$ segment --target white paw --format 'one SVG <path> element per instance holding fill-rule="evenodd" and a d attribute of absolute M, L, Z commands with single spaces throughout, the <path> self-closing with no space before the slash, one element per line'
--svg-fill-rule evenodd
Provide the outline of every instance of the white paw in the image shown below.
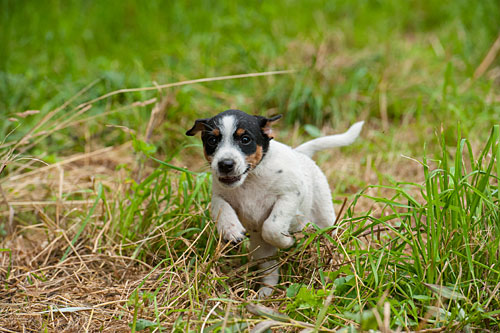
<path fill-rule="evenodd" d="M 293 246 L 295 242 L 295 240 L 294 236 L 289 235 L 285 235 L 282 242 L 283 247 L 282 245 L 281 249 L 287 249 Z"/>
<path fill-rule="evenodd" d="M 269 287 L 261 287 L 258 291 L 258 297 L 261 299 L 269 297 L 273 292 L 273 289 Z"/>
<path fill-rule="evenodd" d="M 239 224 L 233 224 L 231 225 L 227 225 L 223 228 L 218 228 L 219 230 L 220 235 L 221 233 L 223 239 L 229 242 L 237 243 L 242 241 L 246 236 L 245 235 L 246 231 L 244 227 Z"/>
<path fill-rule="evenodd" d="M 267 230 L 262 232 L 262 236 L 265 242 L 274 246 L 281 249 L 287 249 L 291 247 L 295 242 L 295 238 L 291 235 L 286 234 L 282 233 L 278 233 L 274 232 L 272 233 Z"/>

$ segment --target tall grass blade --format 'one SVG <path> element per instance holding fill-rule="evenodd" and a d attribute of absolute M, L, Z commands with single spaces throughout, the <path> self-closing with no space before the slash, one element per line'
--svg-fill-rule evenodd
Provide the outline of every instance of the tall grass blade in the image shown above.
<path fill-rule="evenodd" d="M 64 254 L 60 260 L 60 262 L 62 262 L 66 259 L 72 248 L 76 243 L 81 234 L 90 220 L 91 216 L 93 215 L 98 203 L 103 197 L 103 188 L 101 183 L 98 183 L 97 191 L 98 193 L 93 205 L 87 214 L 84 220 L 71 242 L 71 246 L 70 247 L 69 245 Z"/>

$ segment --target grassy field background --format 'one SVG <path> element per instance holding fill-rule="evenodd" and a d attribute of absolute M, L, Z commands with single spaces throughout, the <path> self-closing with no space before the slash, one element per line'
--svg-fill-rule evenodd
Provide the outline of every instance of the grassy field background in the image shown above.
<path fill-rule="evenodd" d="M 5 1 L 0 2 L 0 282 L 0 329 L 6 331 L 151 331 L 262 332 L 271 327 L 278 331 L 339 331 L 500 331 L 500 218 L 498 180 L 500 97 L 500 4 L 496 1 L 269 1 L 265 2 L 71 1 Z M 195 119 L 211 116 L 230 107 L 256 114 L 285 116 L 277 126 L 278 140 L 294 146 L 315 136 L 343 131 L 353 122 L 364 119 L 366 124 L 361 137 L 353 146 L 318 154 L 317 161 L 329 179 L 339 219 L 339 233 L 311 228 L 297 236 L 297 245 L 280 253 L 282 278 L 271 299 L 256 300 L 256 280 L 260 274 L 246 256 L 248 244 L 223 244 L 208 214 L 211 182 L 199 139 L 183 135 Z M 292 69 L 292 73 L 202 82 L 161 89 L 160 85 L 188 80 Z"/>

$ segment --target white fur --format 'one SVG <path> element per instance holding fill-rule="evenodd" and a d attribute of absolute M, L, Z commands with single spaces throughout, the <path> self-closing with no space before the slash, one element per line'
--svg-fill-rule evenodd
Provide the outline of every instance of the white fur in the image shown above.
<path fill-rule="evenodd" d="M 252 258 L 256 260 L 275 255 L 278 248 L 285 249 L 293 245 L 294 239 L 291 233 L 302 230 L 307 223 L 316 223 L 321 229 L 333 225 L 335 216 L 330 189 L 326 177 L 310 156 L 318 150 L 350 144 L 359 134 L 363 123 L 359 122 L 353 125 L 346 133 L 315 139 L 294 149 L 282 143 L 271 141 L 267 153 L 258 166 L 249 173 L 239 186 L 229 187 L 218 181 L 217 177 L 213 178 L 212 218 L 216 221 L 218 230 L 225 239 L 233 241 L 241 240 L 245 231 L 248 231 L 250 238 L 250 251 Z M 265 285 L 259 292 L 262 297 L 272 294 L 272 287 L 279 282 L 279 269 L 274 259 L 261 264 L 260 268 L 266 273 L 261 282 Z M 219 154 L 233 154 L 234 150 L 226 146 L 225 141 L 215 156 L 215 161 Z M 217 175 L 217 164 L 212 165 L 213 173 Z"/>
<path fill-rule="evenodd" d="M 232 143 L 233 134 L 236 130 L 236 120 L 234 116 L 224 116 L 221 120 L 218 127 L 221 132 L 222 140 L 218 147 L 211 163 L 211 167 L 214 178 L 221 176 L 218 166 L 219 161 L 226 159 L 232 159 L 235 163 L 235 168 L 231 175 L 241 176 L 240 180 L 230 185 L 220 184 L 227 188 L 231 188 L 239 186 L 244 182 L 247 175 L 245 172 L 247 167 L 245 158 L 240 149 Z"/>
<path fill-rule="evenodd" d="M 364 123 L 363 120 L 352 125 L 345 133 L 318 138 L 305 143 L 294 149 L 310 157 L 312 157 L 315 152 L 326 149 L 336 147 L 349 145 L 353 143 L 355 139 L 359 136 L 361 130 Z"/>

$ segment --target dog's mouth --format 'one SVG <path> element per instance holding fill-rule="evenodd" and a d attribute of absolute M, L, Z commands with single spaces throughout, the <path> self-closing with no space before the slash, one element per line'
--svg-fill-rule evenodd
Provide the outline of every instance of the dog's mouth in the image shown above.
<path fill-rule="evenodd" d="M 218 178 L 221 183 L 223 183 L 227 185 L 231 185 L 236 183 L 241 180 L 242 177 L 251 170 L 251 166 L 249 164 L 246 169 L 241 175 L 235 176 L 221 176 Z"/>
<path fill-rule="evenodd" d="M 227 185 L 229 185 L 233 184 L 237 182 L 241 179 L 241 175 L 239 176 L 229 176 L 219 177 L 219 181 Z"/>

